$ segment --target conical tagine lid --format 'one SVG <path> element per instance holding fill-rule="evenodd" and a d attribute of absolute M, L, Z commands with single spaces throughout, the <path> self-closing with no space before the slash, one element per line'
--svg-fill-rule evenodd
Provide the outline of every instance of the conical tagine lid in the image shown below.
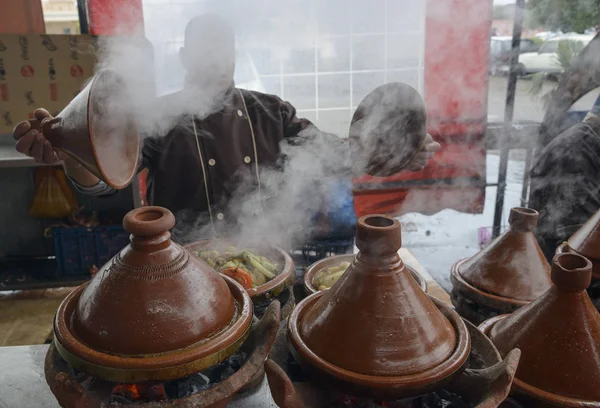
<path fill-rule="evenodd" d="M 529 393 L 528 386 L 557 396 L 583 400 L 600 402 L 600 316 L 585 291 L 591 281 L 591 262 L 585 258 L 575 254 L 561 254 L 554 258 L 551 274 L 553 285 L 544 295 L 505 318 L 498 321 L 490 330 L 490 337 L 502 355 L 506 355 L 511 349 L 518 348 L 522 351 L 521 358 L 515 378 L 515 385 Z"/>
<path fill-rule="evenodd" d="M 538 221 L 538 213 L 534 210 L 526 208 L 512 208 L 510 212 L 509 221 L 510 228 L 476 255 L 456 265 L 457 271 L 464 280 L 476 288 L 488 293 L 510 299 L 514 299 L 522 301 L 533 301 L 551 287 L 550 272 L 550 267 L 541 250 L 533 233 Z"/>
<path fill-rule="evenodd" d="M 600 260 L 600 209 L 577 231 L 569 238 L 568 245 L 571 249 L 593 261 Z"/>
<path fill-rule="evenodd" d="M 355 373 L 380 376 L 399 376 L 421 373 L 446 361 L 455 350 L 458 342 L 454 327 L 416 283 L 396 252 L 401 248 L 400 223 L 394 219 L 377 215 L 361 217 L 357 223 L 356 244 L 360 251 L 354 261 L 336 284 L 322 295 L 305 314 L 299 324 L 300 335 L 311 352 L 337 366 Z"/>

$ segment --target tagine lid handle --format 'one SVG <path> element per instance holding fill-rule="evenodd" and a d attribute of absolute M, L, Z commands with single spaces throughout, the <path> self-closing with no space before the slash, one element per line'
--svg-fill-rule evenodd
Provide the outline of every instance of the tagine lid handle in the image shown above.
<path fill-rule="evenodd" d="M 135 237 L 146 238 L 160 235 L 172 229 L 175 225 L 175 218 L 171 211 L 165 208 L 156 206 L 145 206 L 133 210 L 124 217 L 123 224 L 124 229 Z"/>
<path fill-rule="evenodd" d="M 524 232 L 533 232 L 537 225 L 539 216 L 538 212 L 532 209 L 523 207 L 515 207 L 511 208 L 508 221 L 511 229 L 514 230 Z"/>
<path fill-rule="evenodd" d="M 551 280 L 558 290 L 564 292 L 580 292 L 585 290 L 591 285 L 592 269 L 592 263 L 586 258 L 577 254 L 565 253 L 556 255 L 553 259 L 551 270 Z"/>
<path fill-rule="evenodd" d="M 401 225 L 399 221 L 382 215 L 377 214 L 375 215 L 367 215 L 360 218 L 357 223 L 355 240 L 357 248 L 362 252 L 366 254 L 373 254 L 384 255 L 397 253 L 402 246 L 401 231 Z"/>

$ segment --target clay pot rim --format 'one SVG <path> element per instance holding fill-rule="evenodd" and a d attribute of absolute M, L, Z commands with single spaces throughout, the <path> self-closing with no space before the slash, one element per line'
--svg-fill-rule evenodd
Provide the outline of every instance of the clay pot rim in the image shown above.
<path fill-rule="evenodd" d="M 577 408 L 586 407 L 600 407 L 600 401 L 583 400 L 570 397 L 563 396 L 545 391 L 529 384 L 517 378 L 515 373 L 513 380 L 513 387 L 517 390 L 535 398 L 539 400 L 567 407 Z M 479 325 L 478 329 L 491 340 L 489 334 L 493 327 L 500 321 L 511 315 L 509 314 L 503 314 L 486 320 Z"/>
<path fill-rule="evenodd" d="M 106 184 L 115 189 L 119 190 L 128 186 L 136 175 L 139 167 L 139 155 L 136 154 L 134 159 L 135 161 L 131 173 L 122 184 L 116 184 L 107 178 L 105 171 L 99 164 L 97 148 L 94 141 L 93 128 L 93 101 L 91 96 L 98 83 L 98 79 L 102 76 L 111 75 L 120 79 L 121 77 L 114 70 L 105 68 L 96 73 L 93 77 L 87 97 L 87 114 L 89 139 L 98 170 Z M 138 133 L 137 125 L 135 130 L 138 135 L 136 139 L 136 150 L 139 150 L 140 143 L 139 132 Z"/>
<path fill-rule="evenodd" d="M 325 268 L 325 265 L 334 260 L 338 260 L 340 262 L 347 261 L 352 262 L 355 258 L 357 254 L 344 254 L 340 255 L 337 255 L 321 259 L 307 267 L 303 275 L 303 282 L 305 290 L 309 295 L 314 293 L 321 292 L 313 285 L 312 281 L 317 274 Z M 421 274 L 405 263 L 404 264 L 421 289 L 425 292 L 427 291 L 427 283 Z"/>
<path fill-rule="evenodd" d="M 227 358 L 239 348 L 249 335 L 253 316 L 252 301 L 241 285 L 229 277 L 221 275 L 226 282 L 236 303 L 236 320 L 209 338 L 180 349 L 161 353 L 131 356 L 126 356 L 95 350 L 85 344 L 73 334 L 71 319 L 81 294 L 88 284 L 81 285 L 68 295 L 58 308 L 54 321 L 54 342 L 61 357 L 74 367 L 89 374 L 111 381 L 122 382 L 139 382 L 151 380 L 160 380 L 164 381 L 178 378 L 201 371 Z"/>
<path fill-rule="evenodd" d="M 297 305 L 288 319 L 288 334 L 290 342 L 294 349 L 316 369 L 324 372 L 342 381 L 359 385 L 363 387 L 369 387 L 380 389 L 422 387 L 426 384 L 437 383 L 452 376 L 460 373 L 470 354 L 471 348 L 470 336 L 466 325 L 456 312 L 442 302 L 430 296 L 429 297 L 451 323 L 456 333 L 457 343 L 451 355 L 443 362 L 423 372 L 408 375 L 392 376 L 380 376 L 355 373 L 330 363 L 313 352 L 309 348 L 300 336 L 299 327 L 299 322 L 306 310 L 326 292 L 322 291 L 310 295 Z"/>
<path fill-rule="evenodd" d="M 559 245 L 555 251 L 555 255 L 566 253 L 572 253 L 583 257 L 589 260 L 592 264 L 592 281 L 600 279 L 600 260 L 596 260 L 585 256 L 580 253 L 569 246 L 568 241 L 565 241 Z"/>
<path fill-rule="evenodd" d="M 451 266 L 451 279 L 454 288 L 468 297 L 468 295 L 473 295 L 475 301 L 481 301 L 482 304 L 491 308 L 501 310 L 506 310 L 507 307 L 512 308 L 519 308 L 528 304 L 534 300 L 522 300 L 513 298 L 509 298 L 487 292 L 475 287 L 465 280 L 460 273 L 459 267 L 470 258 L 463 258 Z"/>
<path fill-rule="evenodd" d="M 295 269 L 294 262 L 290 255 L 284 250 L 277 246 L 267 246 L 279 253 L 284 258 L 284 264 L 280 273 L 273 279 L 261 285 L 246 290 L 246 291 L 250 297 L 256 297 L 264 294 L 268 292 L 273 292 L 279 289 L 282 290 L 289 286 L 293 283 L 293 277 L 295 274 Z M 204 262 L 202 259 L 195 254 L 194 250 L 204 248 L 209 244 L 219 240 L 200 240 L 184 246 L 194 258 Z"/>

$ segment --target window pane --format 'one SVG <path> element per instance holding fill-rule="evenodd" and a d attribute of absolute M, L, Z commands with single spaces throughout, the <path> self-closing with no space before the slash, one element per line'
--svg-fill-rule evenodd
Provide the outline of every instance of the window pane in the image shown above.
<path fill-rule="evenodd" d="M 356 106 L 359 104 L 366 95 L 377 87 L 383 84 L 385 79 L 383 72 L 379 73 L 355 73 L 353 76 L 353 105 Z"/>
<path fill-rule="evenodd" d="M 388 70 L 387 77 L 387 82 L 399 82 L 407 84 L 418 90 L 419 88 L 419 79 L 418 72 L 420 71 L 416 70 L 389 71 Z"/>
<path fill-rule="evenodd" d="M 350 13 L 351 7 L 348 6 L 348 0 L 319 0 L 317 9 L 318 17 L 318 29 L 320 34 L 342 34 L 349 33 L 350 25 Z"/>
<path fill-rule="evenodd" d="M 423 52 L 422 41 L 422 36 L 419 34 L 413 34 L 409 35 L 388 35 L 388 48 L 387 52 L 389 69 L 400 68 L 407 68 L 418 67 L 421 54 Z"/>
<path fill-rule="evenodd" d="M 384 69 L 384 61 L 385 39 L 384 35 L 362 35 L 353 37 L 353 70 L 363 70 Z"/>
<path fill-rule="evenodd" d="M 350 109 L 339 109 L 341 110 L 323 111 L 319 111 L 319 118 L 317 125 L 321 130 L 332 133 L 344 138 L 348 137 L 351 111 Z"/>
<path fill-rule="evenodd" d="M 284 98 L 292 103 L 296 109 L 315 109 L 315 75 L 310 75 L 308 76 L 289 76 L 283 77 L 284 85 Z"/>
<path fill-rule="evenodd" d="M 283 73 L 314 73 L 315 69 L 315 49 L 313 45 L 305 47 L 295 47 L 289 50 L 289 51 L 283 60 Z"/>
<path fill-rule="evenodd" d="M 341 37 L 328 37 L 319 39 L 318 68 L 319 72 L 344 71 L 350 71 L 350 36 L 343 36 Z"/>
<path fill-rule="evenodd" d="M 380 33 L 384 32 L 385 22 L 385 0 L 370 0 L 366 1 L 363 0 L 359 1 L 351 1 L 350 6 L 346 5 L 346 8 L 352 8 L 352 33 Z"/>
<path fill-rule="evenodd" d="M 247 50 L 257 70 L 260 75 L 267 75 L 278 74 L 280 71 L 280 61 L 272 50 L 265 48 L 254 48 Z"/>
<path fill-rule="evenodd" d="M 350 75 L 344 74 L 340 74 L 336 75 L 319 75 L 319 81 L 318 85 L 319 93 L 319 108 L 333 108 L 338 107 L 343 108 L 350 107 Z"/>
<path fill-rule="evenodd" d="M 410 31 L 421 31 L 424 24 L 425 12 L 425 1 L 421 0 L 404 0 L 400 1 L 396 0 L 389 0 L 388 5 L 387 16 L 388 32 L 393 33 L 400 33 Z"/>
<path fill-rule="evenodd" d="M 281 82 L 280 77 L 263 77 L 262 76 L 261 81 L 265 89 L 265 93 L 281 96 Z"/>

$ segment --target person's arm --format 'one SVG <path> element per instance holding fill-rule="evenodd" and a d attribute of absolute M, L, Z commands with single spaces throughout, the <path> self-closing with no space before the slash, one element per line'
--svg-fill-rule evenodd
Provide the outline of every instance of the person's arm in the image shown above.
<path fill-rule="evenodd" d="M 284 132 L 284 138 L 292 145 L 302 144 L 309 140 L 316 141 L 338 150 L 340 156 L 336 159 L 341 159 L 345 162 L 345 166 L 351 166 L 354 164 L 351 158 L 352 141 L 348 138 L 341 138 L 331 133 L 320 131 L 313 123 L 306 119 L 298 118 L 296 114 L 296 109 L 288 102 L 282 101 L 281 106 L 281 112 L 283 120 Z M 407 169 L 398 169 L 398 173 L 403 170 L 416 171 L 422 171 L 435 153 L 441 149 L 441 145 L 433 140 L 431 135 L 427 134 L 421 151 L 409 165 Z M 358 175 L 363 173 L 363 169 L 354 169 L 354 173 Z"/>

